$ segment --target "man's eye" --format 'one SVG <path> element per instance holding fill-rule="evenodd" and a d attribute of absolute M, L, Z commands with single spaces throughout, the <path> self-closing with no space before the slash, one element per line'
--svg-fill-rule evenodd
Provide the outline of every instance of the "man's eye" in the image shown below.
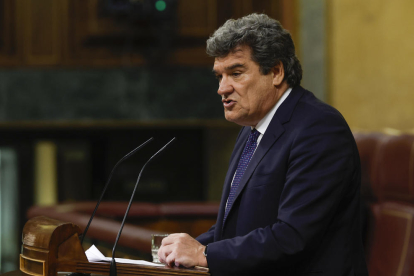
<path fill-rule="evenodd" d="M 238 72 L 234 72 L 233 74 L 232 72 L 232 76 L 237 77 L 241 75 L 242 74 Z"/>
<path fill-rule="evenodd" d="M 221 81 L 222 77 L 221 75 L 217 75 L 216 78 L 218 81 Z"/>

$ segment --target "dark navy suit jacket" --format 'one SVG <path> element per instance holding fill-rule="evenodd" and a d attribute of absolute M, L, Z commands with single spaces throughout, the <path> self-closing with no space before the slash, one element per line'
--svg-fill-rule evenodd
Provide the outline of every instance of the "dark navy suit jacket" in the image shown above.
<path fill-rule="evenodd" d="M 359 213 L 360 164 L 358 151 L 352 134 L 345 120 L 337 110 L 319 100 L 310 92 L 298 86 L 293 89 L 288 97 L 277 110 L 252 158 L 236 192 L 236 199 L 223 226 L 223 216 L 233 176 L 240 156 L 250 132 L 250 127 L 243 127 L 237 139 L 224 185 L 219 214 L 216 224 L 208 231 L 197 238 L 204 245 L 209 244 L 207 251 L 207 260 L 212 276 L 229 275 L 367 275 L 361 239 Z"/>

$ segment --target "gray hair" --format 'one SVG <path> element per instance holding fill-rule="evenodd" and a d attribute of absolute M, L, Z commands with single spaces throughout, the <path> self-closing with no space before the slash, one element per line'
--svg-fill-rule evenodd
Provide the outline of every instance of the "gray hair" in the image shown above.
<path fill-rule="evenodd" d="M 232 19 L 226 21 L 207 41 L 207 46 L 206 51 L 209 56 L 216 57 L 225 57 L 238 46 L 245 45 L 250 47 L 252 51 L 252 60 L 259 64 L 261 74 L 267 75 L 272 68 L 281 62 L 284 66 L 285 78 L 288 84 L 292 87 L 299 85 L 302 78 L 302 69 L 300 63 L 295 54 L 295 47 L 293 41 L 289 32 L 283 28 L 280 23 L 264 14 L 258 14 L 254 13 L 236 20 Z"/>

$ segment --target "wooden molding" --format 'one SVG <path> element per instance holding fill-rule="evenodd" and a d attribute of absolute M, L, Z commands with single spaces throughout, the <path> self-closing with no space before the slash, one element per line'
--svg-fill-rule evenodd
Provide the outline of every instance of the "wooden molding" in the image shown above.
<path fill-rule="evenodd" d="M 21 25 L 22 25 L 18 18 L 20 18 L 19 13 L 18 6 L 21 0 L 0 0 L 0 26 L 1 30 L 0 35 L 0 65 L 4 66 L 8 66 L 19 65 L 21 61 L 21 37 L 22 39 Z"/>
<path fill-rule="evenodd" d="M 60 2 L 53 0 L 44 0 L 40 1 L 34 0 L 26 0 L 20 7 L 23 13 L 22 21 L 24 22 L 24 58 L 27 65 L 58 65 L 61 60 L 61 15 Z"/>
<path fill-rule="evenodd" d="M 148 63 L 147 53 L 135 50 L 138 46 L 148 42 L 145 36 L 141 37 L 134 31 L 134 27 L 121 24 L 114 18 L 110 16 L 102 16 L 99 10 L 100 0 L 0 0 L 0 22 L 2 29 L 0 36 L 0 64 L 7 66 L 87 66 L 108 67 L 127 65 L 142 65 Z M 270 16 L 279 20 L 294 35 L 295 30 L 294 3 L 289 0 L 264 0 L 260 1 L 248 0 L 177 0 L 177 11 L 176 36 L 172 38 L 172 45 L 160 50 L 160 54 L 167 53 L 159 60 L 168 64 L 198 66 L 211 66 L 213 60 L 205 54 L 205 42 L 212 33 L 229 18 L 238 18 L 253 12 L 266 13 Z M 155 57 L 159 56 L 156 52 L 151 54 Z M 127 43 L 132 43 L 128 49 Z M 127 40 L 131 38 L 133 42 Z"/>

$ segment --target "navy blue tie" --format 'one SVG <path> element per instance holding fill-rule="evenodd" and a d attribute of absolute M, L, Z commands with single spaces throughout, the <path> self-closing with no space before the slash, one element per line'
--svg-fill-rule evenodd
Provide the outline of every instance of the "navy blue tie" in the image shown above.
<path fill-rule="evenodd" d="M 257 146 L 257 140 L 260 134 L 256 129 L 253 129 L 250 134 L 247 141 L 244 149 L 241 155 L 233 181 L 230 190 L 223 220 L 223 224 L 227 217 L 229 211 L 234 201 L 236 192 L 242 178 Z"/>

